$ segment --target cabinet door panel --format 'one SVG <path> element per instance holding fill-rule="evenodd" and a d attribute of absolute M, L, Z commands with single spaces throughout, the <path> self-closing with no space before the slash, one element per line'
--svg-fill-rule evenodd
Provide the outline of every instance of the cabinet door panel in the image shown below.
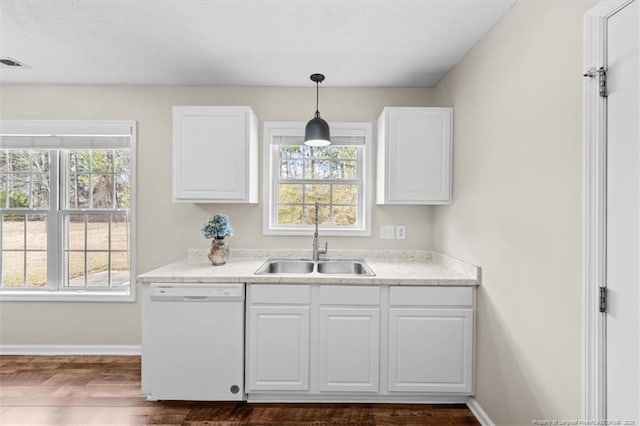
<path fill-rule="evenodd" d="M 265 306 L 250 306 L 249 311 L 248 352 L 247 360 L 248 382 L 248 390 L 309 390 L 309 307 Z"/>
<path fill-rule="evenodd" d="M 378 161 L 377 204 L 447 204 L 451 202 L 452 140 L 452 128 L 453 110 L 449 108 L 399 107 L 386 107 L 378 120 Z"/>
<path fill-rule="evenodd" d="M 257 169 L 254 135 L 257 131 L 254 113 L 248 107 L 184 107 L 173 108 L 173 192 L 175 201 L 184 202 L 256 202 L 254 194 L 255 190 L 252 178 Z"/>
<path fill-rule="evenodd" d="M 319 367 L 319 390 L 324 391 L 353 392 L 377 392 L 379 388 L 379 308 L 338 308 L 320 307 Z"/>
<path fill-rule="evenodd" d="M 390 167 L 397 172 L 389 174 L 390 182 L 390 200 L 407 201 L 434 200 L 443 201 L 449 199 L 449 165 L 450 125 L 449 116 L 441 113 L 439 109 L 422 109 L 417 111 L 410 109 L 399 109 L 390 113 L 389 136 L 391 143 L 389 149 L 389 157 Z"/>
<path fill-rule="evenodd" d="M 411 392 L 448 392 L 471 393 L 472 387 L 473 337 L 473 314 L 471 309 L 420 309 L 390 308 L 389 345 L 389 390 Z"/>

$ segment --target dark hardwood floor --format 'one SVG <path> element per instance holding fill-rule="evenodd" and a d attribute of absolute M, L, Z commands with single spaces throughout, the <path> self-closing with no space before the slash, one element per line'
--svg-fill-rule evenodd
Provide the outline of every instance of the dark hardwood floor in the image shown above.
<path fill-rule="evenodd" d="M 347 426 L 400 425 L 475 425 L 479 424 L 467 407 L 462 405 L 374 404 L 255 404 L 220 402 L 185 402 L 181 401 L 149 402 L 140 394 L 140 358 L 125 356 L 0 356 L 0 425 L 97 425 L 137 425 L 154 424 L 177 425 L 336 425 Z"/>

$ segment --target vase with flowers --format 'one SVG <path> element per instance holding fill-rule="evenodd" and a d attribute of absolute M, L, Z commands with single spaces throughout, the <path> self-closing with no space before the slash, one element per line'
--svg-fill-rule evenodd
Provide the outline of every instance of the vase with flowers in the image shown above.
<path fill-rule="evenodd" d="M 216 214 L 209 217 L 207 222 L 202 227 L 201 232 L 204 237 L 212 240 L 208 256 L 209 259 L 214 266 L 225 264 L 229 256 L 230 250 L 227 242 L 227 238 L 233 236 L 233 230 L 229 222 L 229 216 L 222 214 Z"/>

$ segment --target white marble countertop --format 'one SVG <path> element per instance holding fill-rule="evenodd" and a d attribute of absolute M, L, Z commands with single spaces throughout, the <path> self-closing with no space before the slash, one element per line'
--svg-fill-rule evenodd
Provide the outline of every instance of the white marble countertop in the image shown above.
<path fill-rule="evenodd" d="M 187 259 L 166 265 L 138 276 L 138 282 L 143 283 L 161 282 L 186 283 L 244 282 L 249 283 L 308 284 L 415 285 L 450 286 L 478 286 L 481 280 L 481 271 L 478 267 L 434 251 L 408 250 L 334 250 L 326 259 L 364 259 L 376 276 L 356 276 L 334 275 L 313 273 L 309 274 L 282 274 L 254 275 L 255 271 L 269 258 L 309 258 L 309 251 L 268 250 L 235 249 L 226 265 L 212 266 L 208 261 L 205 250 L 191 250 Z"/>

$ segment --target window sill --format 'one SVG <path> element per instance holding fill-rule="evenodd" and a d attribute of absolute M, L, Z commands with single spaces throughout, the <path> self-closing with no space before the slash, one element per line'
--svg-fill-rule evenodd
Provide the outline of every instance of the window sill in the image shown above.
<path fill-rule="evenodd" d="M 135 294 L 129 289 L 117 292 L 111 291 L 101 291 L 69 290 L 58 291 L 36 290 L 31 291 L 17 290 L 4 290 L 0 291 L 0 302 L 136 302 Z"/>
<path fill-rule="evenodd" d="M 342 229 L 320 228 L 318 231 L 320 237 L 371 237 L 371 229 Z M 286 228 L 273 228 L 263 229 L 263 235 L 276 236 L 303 236 L 307 237 L 313 235 L 314 231 L 313 227 L 301 229 L 299 228 Z"/>

